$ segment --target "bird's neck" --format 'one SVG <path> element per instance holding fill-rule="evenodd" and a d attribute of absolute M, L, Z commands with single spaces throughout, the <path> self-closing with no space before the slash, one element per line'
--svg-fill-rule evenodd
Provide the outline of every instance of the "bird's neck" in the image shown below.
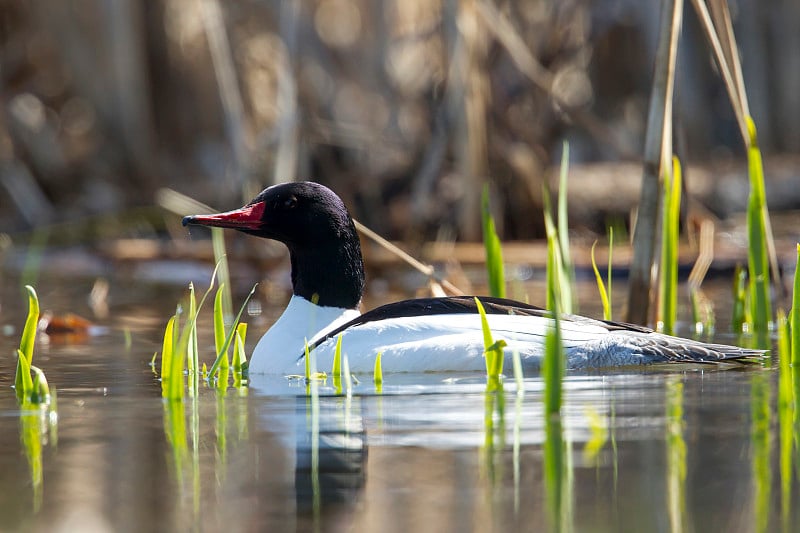
<path fill-rule="evenodd" d="M 360 244 L 354 230 L 352 237 L 326 246 L 314 248 L 308 247 L 290 247 L 293 294 L 324 307 L 351 309 L 357 308 L 361 300 L 365 284 L 365 276 Z"/>

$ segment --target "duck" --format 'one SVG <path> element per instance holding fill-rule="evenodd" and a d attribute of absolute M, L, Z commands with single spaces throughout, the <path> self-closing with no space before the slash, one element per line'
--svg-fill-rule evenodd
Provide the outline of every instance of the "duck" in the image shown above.
<path fill-rule="evenodd" d="M 386 304 L 363 313 L 359 310 L 365 290 L 365 270 L 361 247 L 354 222 L 342 199 L 328 187 L 308 180 L 273 184 L 240 209 L 219 213 L 183 217 L 183 226 L 194 225 L 234 229 L 250 235 L 277 241 L 288 247 L 291 270 L 292 296 L 283 312 L 257 343 L 249 361 L 249 374 L 304 374 L 306 346 L 318 370 L 330 368 L 338 341 L 352 373 L 372 373 L 377 353 L 381 353 L 382 372 L 462 372 L 485 371 L 484 340 L 475 296 L 452 296 L 409 299 Z M 565 314 L 559 319 L 567 369 L 591 369 L 662 363 L 717 363 L 760 356 L 763 351 L 687 339 L 663 334 L 643 326 Z M 553 314 L 543 308 L 510 299 L 480 296 L 493 337 L 505 341 L 504 358 L 509 369 L 514 352 L 518 353 L 524 369 L 539 369 L 543 358 L 546 334 L 556 326 Z"/>

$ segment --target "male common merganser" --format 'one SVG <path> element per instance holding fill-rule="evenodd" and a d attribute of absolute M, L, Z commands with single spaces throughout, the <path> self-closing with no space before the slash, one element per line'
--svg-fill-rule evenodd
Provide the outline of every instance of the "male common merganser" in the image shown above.
<path fill-rule="evenodd" d="M 465 296 L 412 299 L 384 305 L 361 315 L 358 310 L 366 284 L 360 242 L 352 219 L 342 200 L 331 189 L 313 182 L 292 182 L 270 186 L 242 208 L 218 214 L 185 217 L 182 223 L 229 228 L 284 243 L 289 248 L 293 294 L 284 312 L 259 341 L 250 360 L 250 374 L 303 374 L 305 341 L 314 352 L 318 370 L 330 368 L 338 336 L 342 336 L 342 350 L 348 359 L 350 372 L 372 372 L 376 354 L 381 351 L 383 372 L 485 371 L 483 338 L 480 318 L 473 298 Z M 701 342 L 665 335 L 636 325 L 565 315 L 560 322 L 568 369 L 673 362 L 715 362 L 759 355 L 761 351 Z M 508 364 L 516 349 L 525 367 L 537 369 L 542 358 L 545 334 L 555 324 L 546 310 L 512 300 L 481 297 L 494 338 L 506 340 L 505 356 Z"/>

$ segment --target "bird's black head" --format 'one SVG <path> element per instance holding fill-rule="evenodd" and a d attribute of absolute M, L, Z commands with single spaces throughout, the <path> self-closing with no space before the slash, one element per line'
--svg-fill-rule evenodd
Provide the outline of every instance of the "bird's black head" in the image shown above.
<path fill-rule="evenodd" d="M 249 234 L 282 242 L 290 249 L 294 293 L 310 300 L 316 298 L 320 304 L 352 308 L 360 301 L 364 286 L 363 264 L 360 245 L 353 222 L 342 200 L 327 187 L 313 182 L 289 182 L 268 187 L 242 208 L 220 214 L 188 216 L 183 219 L 183 224 L 211 226 L 236 229 Z"/>

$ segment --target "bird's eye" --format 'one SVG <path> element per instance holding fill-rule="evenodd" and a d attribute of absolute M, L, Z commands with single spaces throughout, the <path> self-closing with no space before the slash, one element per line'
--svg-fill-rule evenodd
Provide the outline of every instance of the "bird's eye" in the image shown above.
<path fill-rule="evenodd" d="M 290 209 L 295 208 L 297 204 L 297 200 L 295 196 L 291 196 L 284 200 L 284 207 Z"/>

